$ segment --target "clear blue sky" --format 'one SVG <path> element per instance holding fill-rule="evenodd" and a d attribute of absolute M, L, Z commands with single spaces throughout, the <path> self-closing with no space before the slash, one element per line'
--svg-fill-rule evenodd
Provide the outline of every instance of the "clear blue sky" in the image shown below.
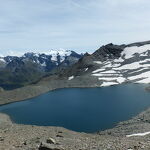
<path fill-rule="evenodd" d="M 92 52 L 102 45 L 112 42 L 117 44 L 128 43 L 139 41 L 150 40 L 150 0 L 0 0 L 0 54 L 14 53 L 18 53 L 26 51 L 36 51 L 40 52 L 45 51 L 52 49 L 59 49 L 59 48 L 76 50 L 77 52 L 86 51 Z"/>

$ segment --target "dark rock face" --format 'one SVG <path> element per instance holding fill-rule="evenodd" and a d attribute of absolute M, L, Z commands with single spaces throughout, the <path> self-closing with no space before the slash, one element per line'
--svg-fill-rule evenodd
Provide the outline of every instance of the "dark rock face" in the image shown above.
<path fill-rule="evenodd" d="M 79 76 L 84 74 L 86 69 L 91 70 L 89 69 L 93 68 L 93 59 L 92 55 L 86 54 L 80 59 L 79 60 L 79 61 L 73 65 L 72 66 L 60 71 L 59 74 L 61 76 L 69 76 L 67 77 L 72 76 Z"/>
<path fill-rule="evenodd" d="M 15 58 L 11 60 L 13 61 L 10 61 L 6 66 L 6 68 L 12 71 L 13 72 L 17 71 L 18 70 L 26 64 L 19 58 L 17 57 L 13 57 Z"/>
<path fill-rule="evenodd" d="M 118 46 L 120 45 L 115 45 L 111 43 L 110 44 L 103 46 L 93 53 L 92 55 L 95 59 L 99 60 L 104 61 L 108 59 L 112 59 L 119 58 L 121 56 L 121 52 L 122 52 L 125 46 L 126 45 L 122 45 Z"/>
<path fill-rule="evenodd" d="M 43 67 L 43 70 L 48 71 L 52 70 L 55 66 L 56 68 L 56 62 L 51 61 L 52 56 L 44 54 L 40 54 L 30 53 L 25 53 L 20 59 L 23 61 L 29 61 L 39 65 L 39 67 L 40 65 L 42 69 Z"/>
<path fill-rule="evenodd" d="M 4 60 L 8 63 L 12 61 L 14 59 L 19 57 L 13 56 L 7 56 L 3 58 L 5 59 Z"/>
<path fill-rule="evenodd" d="M 62 71 L 61 73 L 62 77 L 63 75 L 68 76 L 74 75 L 75 76 L 79 76 L 86 73 L 85 69 L 86 70 L 91 71 L 95 69 L 95 64 L 93 64 L 93 61 L 105 61 L 109 59 L 113 59 L 118 58 L 121 56 L 121 53 L 125 47 L 125 45 L 115 45 L 111 43 L 107 45 L 101 47 L 92 54 L 91 55 L 87 53 L 80 59 L 79 60 L 79 61 L 70 68 L 67 70 L 68 69 Z"/>

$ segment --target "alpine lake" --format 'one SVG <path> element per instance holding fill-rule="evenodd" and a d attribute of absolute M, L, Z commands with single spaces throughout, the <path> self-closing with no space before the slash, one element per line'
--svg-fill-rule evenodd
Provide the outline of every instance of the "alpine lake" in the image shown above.
<path fill-rule="evenodd" d="M 150 107 L 150 93 L 145 90 L 146 85 L 138 84 L 123 84 L 121 85 L 113 86 L 97 88 L 70 88 L 54 90 L 34 98 L 23 101 L 17 102 L 12 103 L 0 106 L 0 112 L 3 113 L 8 114 L 13 122 L 20 124 L 36 125 L 43 126 L 57 126 L 66 128 L 74 131 L 92 133 L 98 131 L 103 130 L 114 127 L 118 122 L 123 121 L 130 119 L 135 116 L 139 113 Z"/>

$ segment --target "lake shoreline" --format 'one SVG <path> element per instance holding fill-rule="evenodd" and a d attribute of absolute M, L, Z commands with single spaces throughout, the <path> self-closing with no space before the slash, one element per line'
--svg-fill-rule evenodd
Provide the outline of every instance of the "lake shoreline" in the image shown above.
<path fill-rule="evenodd" d="M 108 149 L 111 147 L 112 150 L 121 149 L 125 150 L 126 149 L 133 149 L 136 147 L 142 147 L 146 150 L 150 149 L 150 145 L 147 141 L 150 139 L 150 135 L 138 137 L 133 137 L 129 138 L 125 136 L 136 133 L 142 133 L 150 131 L 150 107 L 136 116 L 129 120 L 121 122 L 115 127 L 111 129 L 106 130 L 91 134 L 89 133 L 81 133 L 72 131 L 59 127 L 41 126 L 27 125 L 17 124 L 11 121 L 10 117 L 8 115 L 0 113 L 0 141 L 2 141 L 0 145 L 0 149 L 9 149 L 13 148 L 17 150 L 20 148 L 24 150 L 27 149 L 38 149 L 42 143 L 46 143 L 47 147 L 50 144 L 45 141 L 52 137 L 57 142 L 52 145 L 58 148 L 67 150 L 74 149 L 72 150 L 81 149 L 86 149 L 90 147 L 90 146 L 103 149 Z M 76 81 L 58 80 L 59 81 L 54 80 L 50 80 L 50 82 L 45 81 L 41 81 L 41 82 L 35 85 L 31 85 L 18 89 L 4 93 L 0 93 L 0 100 L 3 100 L 0 105 L 5 105 L 11 103 L 17 102 L 23 100 L 27 100 L 45 93 L 51 91 L 64 88 L 74 88 L 78 85 L 73 83 Z M 92 86 L 89 83 L 88 86 L 83 86 L 83 83 L 79 88 L 86 88 L 99 87 L 97 86 Z M 25 95 L 26 99 L 23 99 L 24 94 L 20 93 L 22 90 Z M 15 97 L 15 102 L 10 97 L 10 96 Z M 8 98 L 7 101 L 2 98 Z M 49 84 L 52 85 L 54 84 L 55 86 L 49 86 Z M 15 96 L 15 92 L 19 95 Z M 150 90 L 148 87 L 147 89 L 149 92 Z M 60 81 L 62 84 L 57 83 Z M 29 94 L 25 93 L 28 92 L 29 90 Z M 10 143 L 11 140 L 11 145 Z"/>
<path fill-rule="evenodd" d="M 73 131 L 91 133 L 96 132 L 100 130 L 104 130 L 115 127 L 115 124 L 122 121 L 127 120 L 136 115 L 147 108 L 150 104 L 149 100 L 150 96 L 144 89 L 146 85 L 125 84 L 115 86 L 111 86 L 100 88 L 68 88 L 58 89 L 54 91 L 49 92 L 37 97 L 18 102 L 15 102 L 12 104 L 1 106 L 0 111 L 6 113 L 10 115 L 13 121 L 17 123 L 22 124 L 42 126 L 62 126 Z M 25 117 L 24 114 L 28 114 L 28 112 L 34 112 L 29 115 L 28 119 L 21 119 Z M 103 116 L 107 116 L 102 124 L 100 118 L 103 118 Z M 109 109 L 109 114 L 105 111 L 105 107 Z M 90 116 L 94 116 L 95 120 L 91 117 L 87 117 L 87 112 Z M 93 122 L 93 125 L 88 125 L 87 119 L 89 122 Z M 78 120 L 83 126 L 78 127 Z M 43 119 L 47 117 L 46 116 L 53 119 Z M 135 106 L 138 102 L 138 106 L 136 108 Z M 113 107 L 107 107 L 108 104 Z M 60 115 L 56 115 L 61 112 L 61 118 Z M 85 118 L 84 121 L 79 118 Z M 117 94 L 118 100 L 115 99 Z M 39 108 L 44 108 L 43 111 Z M 79 119 L 72 119 L 74 117 Z M 70 122 L 68 127 L 68 123 L 66 121 Z M 128 96 L 128 99 L 124 98 Z M 37 116 L 43 116 L 38 118 Z M 118 111 L 120 112 L 118 116 Z M 122 101 L 120 104 L 120 100 Z M 66 112 L 66 108 L 68 108 Z M 125 110 L 129 109 L 129 111 Z M 87 110 L 88 112 L 84 111 Z M 123 92 L 126 91 L 126 93 Z M 70 115 L 67 114 L 70 113 Z"/>
<path fill-rule="evenodd" d="M 54 76 L 46 78 L 35 84 L 28 85 L 23 87 L 8 91 L 1 91 L 0 94 L 0 106 L 6 104 L 12 103 L 15 102 L 22 101 L 36 97 L 48 92 L 60 89 L 69 88 L 85 88 L 100 87 L 95 85 L 94 83 L 98 80 L 94 79 L 93 85 L 89 83 L 86 84 L 79 81 L 81 80 L 79 78 L 78 81 L 75 80 L 71 81 L 67 80 L 69 79 L 61 79 L 57 76 Z"/>
<path fill-rule="evenodd" d="M 17 124 L 11 121 L 10 117 L 6 114 L 0 113 L 0 138 L 1 140 L 0 149 L 9 149 L 13 148 L 16 150 L 20 148 L 23 150 L 29 149 L 33 149 L 37 150 L 40 147 L 41 143 L 45 143 L 50 144 L 46 142 L 49 138 L 53 138 L 56 142 L 56 143 L 51 145 L 55 145 L 58 149 L 60 145 L 63 149 L 68 150 L 70 149 L 75 150 L 78 148 L 82 149 L 86 149 L 91 146 L 95 146 L 97 148 L 105 149 L 109 149 L 110 145 L 112 150 L 116 150 L 116 147 L 124 150 L 127 149 L 137 147 L 144 147 L 144 150 L 148 150 L 150 148 L 150 144 L 148 142 L 150 138 L 150 135 L 133 137 L 127 137 L 127 135 L 131 135 L 137 133 L 142 133 L 150 131 L 150 108 L 149 108 L 131 119 L 126 121 L 121 122 L 115 127 L 111 129 L 106 130 L 95 133 L 89 133 L 77 132 L 66 129 L 61 127 L 46 126 L 39 126 L 29 125 Z M 61 147 L 60 150 L 62 150 Z M 11 145 L 10 143 L 11 140 Z M 55 144 L 58 143 L 60 144 Z"/>
<path fill-rule="evenodd" d="M 105 88 L 99 85 L 102 83 L 99 83 L 97 84 L 98 81 L 97 78 L 93 78 L 92 80 L 88 78 L 89 79 L 89 83 L 85 77 L 84 78 L 80 78 L 80 77 L 74 80 L 69 80 L 65 78 L 61 79 L 57 76 L 54 76 L 46 78 L 35 84 L 33 84 L 23 87 L 19 88 L 9 91 L 4 91 L 0 92 L 0 106 L 7 104 L 8 104 L 20 101 L 24 101 L 32 98 L 37 97 L 43 94 L 47 93 L 51 91 L 67 88 Z M 150 92 L 150 87 L 148 83 L 148 87 L 144 88 L 149 92 Z M 134 84 L 131 82 L 129 83 L 121 83 L 124 84 Z M 110 85 L 113 86 L 117 86 L 122 84 L 116 84 L 114 85 Z M 138 83 L 133 83 L 136 84 Z"/>

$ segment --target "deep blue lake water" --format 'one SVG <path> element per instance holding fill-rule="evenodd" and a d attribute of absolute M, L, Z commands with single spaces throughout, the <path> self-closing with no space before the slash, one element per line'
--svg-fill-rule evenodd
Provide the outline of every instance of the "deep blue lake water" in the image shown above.
<path fill-rule="evenodd" d="M 13 121 L 20 124 L 24 124 L 48 126 L 58 126 L 67 128 L 75 131 L 90 132 L 95 132 L 99 130 L 102 130 L 114 127 L 118 122 L 129 119 L 150 106 L 150 93 L 146 91 L 144 85 L 127 84 L 125 85 L 114 86 L 99 88 L 75 88 L 63 89 L 52 91 L 42 95 L 28 100 L 0 106 L 0 111 L 9 115 Z"/>

